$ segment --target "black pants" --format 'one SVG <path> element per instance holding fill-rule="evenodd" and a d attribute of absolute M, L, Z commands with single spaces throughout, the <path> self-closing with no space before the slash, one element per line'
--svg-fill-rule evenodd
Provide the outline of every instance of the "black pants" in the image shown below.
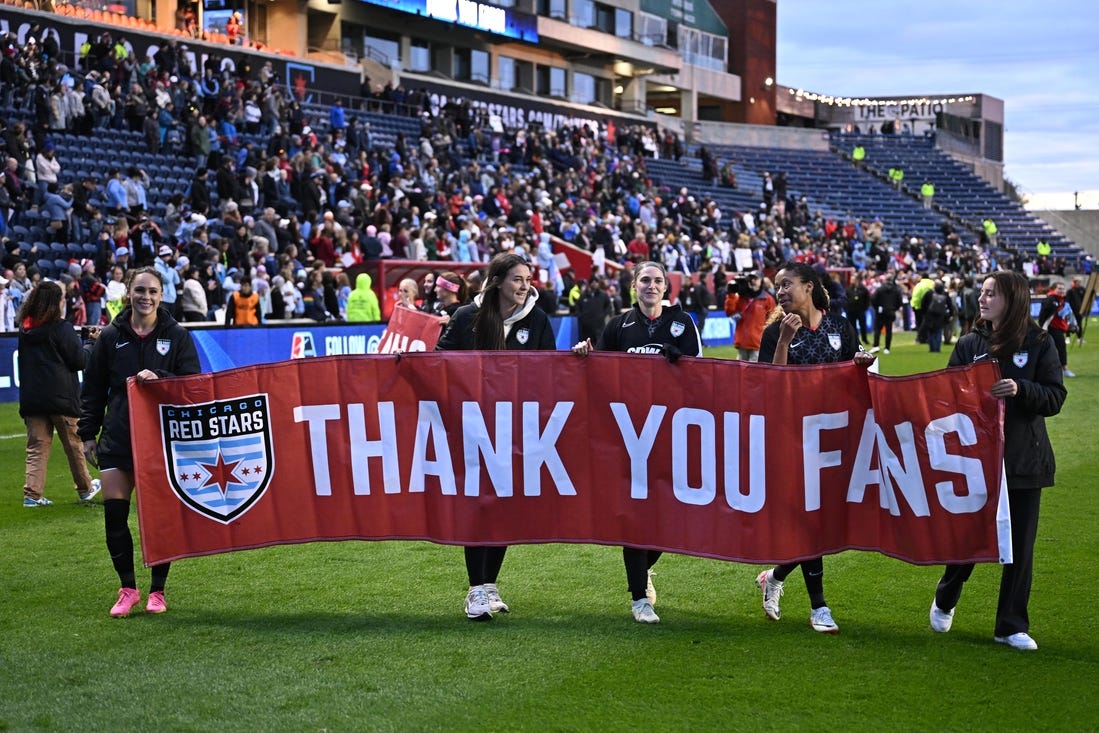
<path fill-rule="evenodd" d="M 866 322 L 866 313 L 864 311 L 860 313 L 851 313 L 847 314 L 847 319 L 856 330 L 860 339 L 864 343 L 868 343 L 868 336 Z"/>
<path fill-rule="evenodd" d="M 1067 367 L 1066 332 L 1055 329 L 1051 327 L 1048 331 L 1050 337 L 1054 344 L 1058 354 L 1062 368 Z"/>
<path fill-rule="evenodd" d="M 882 329 L 885 331 L 885 349 L 891 349 L 893 331 L 893 327 L 895 319 L 895 313 L 884 313 L 875 315 L 874 335 L 873 346 L 878 348 Z"/>
<path fill-rule="evenodd" d="M 507 550 L 507 546 L 466 546 L 464 551 L 468 577 L 470 586 L 482 585 L 486 583 L 495 584 Z"/>
<path fill-rule="evenodd" d="M 1002 566 L 1002 571 L 994 634 L 1001 637 L 1029 630 L 1028 605 L 1033 573 L 1033 554 L 1039 515 L 1041 489 L 1017 489 L 1009 491 L 1013 563 Z M 957 605 L 964 584 L 969 578 L 974 568 L 973 564 L 947 566 L 935 593 L 935 603 L 942 610 L 949 611 Z"/>
<path fill-rule="evenodd" d="M 648 570 L 652 568 L 663 552 L 629 547 L 623 547 L 623 559 L 626 571 L 628 587 L 632 600 L 639 600 L 646 597 L 646 589 L 648 581 Z"/>

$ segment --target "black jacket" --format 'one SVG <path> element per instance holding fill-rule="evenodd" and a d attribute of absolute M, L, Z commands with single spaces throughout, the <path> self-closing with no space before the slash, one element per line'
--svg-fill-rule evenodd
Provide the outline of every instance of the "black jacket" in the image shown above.
<path fill-rule="evenodd" d="M 80 386 L 76 374 L 85 367 L 87 353 L 71 323 L 62 319 L 30 329 L 20 327 L 18 341 L 19 356 L 18 365 L 20 384 L 20 417 L 38 415 L 61 415 L 76 417 L 80 415 Z"/>
<path fill-rule="evenodd" d="M 1046 430 L 1045 418 L 1059 413 L 1067 395 L 1059 358 L 1053 342 L 1034 324 L 1028 332 L 1023 351 L 1000 362 L 1002 376 L 1016 381 L 1019 393 L 1005 400 L 1004 435 L 1004 457 L 1008 489 L 1030 489 L 1053 486 L 1055 467 L 1054 453 Z M 959 366 L 992 358 L 989 352 L 989 334 L 986 325 L 982 324 L 958 341 L 949 360 L 949 366 Z"/>
<path fill-rule="evenodd" d="M 144 369 L 150 369 L 161 377 L 195 374 L 201 371 L 198 353 L 190 333 L 175 321 L 166 309 L 160 308 L 155 330 L 144 338 L 137 337 L 130 324 L 131 308 L 126 308 L 101 333 L 94 345 L 85 373 L 78 433 L 82 441 L 99 438 L 98 453 L 105 455 L 129 456 L 132 451 L 126 380 Z"/>
<path fill-rule="evenodd" d="M 534 306 L 536 302 L 528 299 L 524 316 L 512 325 L 505 340 L 507 350 L 556 350 L 556 340 L 549 317 L 540 309 Z M 475 350 L 473 322 L 479 308 L 479 301 L 459 307 L 453 315 L 436 346 L 436 350 Z"/>
<path fill-rule="evenodd" d="M 694 321 L 679 305 L 664 306 L 657 322 L 650 321 L 635 304 L 631 309 L 613 318 L 606 326 L 596 346 L 597 350 L 655 354 L 666 353 L 668 345 L 674 346 L 681 355 L 702 357 L 701 339 Z"/>

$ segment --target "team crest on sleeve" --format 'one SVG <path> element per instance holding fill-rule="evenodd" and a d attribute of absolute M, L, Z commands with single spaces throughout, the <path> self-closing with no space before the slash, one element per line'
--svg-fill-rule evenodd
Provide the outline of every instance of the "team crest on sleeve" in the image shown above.
<path fill-rule="evenodd" d="M 170 349 L 171 343 L 170 339 L 157 339 L 156 344 L 156 350 L 159 355 L 163 356 L 167 355 Z"/>
<path fill-rule="evenodd" d="M 269 485 L 274 467 L 274 459 L 267 394 L 260 394 L 220 401 L 188 405 L 161 405 L 160 410 L 167 476 L 172 490 L 183 503 L 196 512 L 215 521 L 228 524 L 246 512 L 262 497 Z"/>
<path fill-rule="evenodd" d="M 522 345 L 524 345 L 529 341 L 530 332 L 528 328 L 522 328 L 516 331 L 516 336 L 517 342 Z"/>
<path fill-rule="evenodd" d="M 842 338 L 840 334 L 836 333 L 828 333 L 828 340 L 829 344 L 834 351 L 839 351 L 842 345 Z"/>
<path fill-rule="evenodd" d="M 683 334 L 685 330 L 685 324 L 678 321 L 674 321 L 670 326 L 670 332 L 672 337 L 677 338 Z"/>
<path fill-rule="evenodd" d="M 1024 351 L 1022 352 L 1016 352 L 1013 356 L 1012 360 L 1014 365 L 1018 368 L 1024 368 L 1028 362 L 1028 358 L 1029 356 L 1028 352 Z"/>

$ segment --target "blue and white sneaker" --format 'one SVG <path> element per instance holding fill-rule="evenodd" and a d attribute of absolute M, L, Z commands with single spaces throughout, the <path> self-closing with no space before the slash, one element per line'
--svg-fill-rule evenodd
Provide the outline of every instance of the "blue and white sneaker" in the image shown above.
<path fill-rule="evenodd" d="M 48 506 L 52 506 L 53 502 L 43 496 L 37 499 L 28 497 L 24 497 L 23 504 L 24 508 L 31 508 Z"/>
<path fill-rule="evenodd" d="M 89 502 L 101 491 L 101 482 L 98 478 L 92 480 L 90 490 L 80 495 L 80 500 L 84 502 Z"/>

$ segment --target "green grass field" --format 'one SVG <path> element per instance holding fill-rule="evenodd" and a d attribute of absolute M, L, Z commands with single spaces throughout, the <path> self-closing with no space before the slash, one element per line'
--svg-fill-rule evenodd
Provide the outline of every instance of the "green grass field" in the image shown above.
<path fill-rule="evenodd" d="M 55 445 L 47 494 L 57 505 L 33 510 L 20 507 L 24 446 L 16 405 L 0 405 L 0 456 L 8 489 L 0 507 L 0 731 L 986 731 L 1099 730 L 1099 509 L 1092 433 L 1099 406 L 1099 347 L 1087 346 L 1069 352 L 1074 372 L 1064 413 L 1049 422 L 1058 458 L 1058 486 L 1044 495 L 1031 608 L 1032 633 L 1041 647 L 1037 653 L 1018 653 L 991 642 L 999 568 L 978 567 L 960 603 L 951 634 L 938 636 L 928 629 L 928 611 L 939 568 L 911 566 L 873 553 L 849 552 L 826 559 L 828 599 L 842 630 L 838 637 L 815 634 L 808 626 L 808 602 L 799 573 L 790 578 L 779 623 L 764 618 L 754 580 L 758 567 L 666 555 L 656 567 L 660 626 L 641 626 L 630 618 L 620 551 L 611 547 L 560 545 L 515 547 L 509 554 L 500 583 L 513 612 L 486 624 L 469 623 L 461 612 L 466 582 L 460 549 L 423 543 L 324 543 L 244 552 L 176 562 L 169 582 L 167 615 L 113 620 L 106 615 L 118 588 L 103 542 L 102 505 L 78 506 L 60 447 Z M 949 354 L 929 354 L 904 333 L 881 365 L 883 374 L 903 374 L 942 368 Z"/>

